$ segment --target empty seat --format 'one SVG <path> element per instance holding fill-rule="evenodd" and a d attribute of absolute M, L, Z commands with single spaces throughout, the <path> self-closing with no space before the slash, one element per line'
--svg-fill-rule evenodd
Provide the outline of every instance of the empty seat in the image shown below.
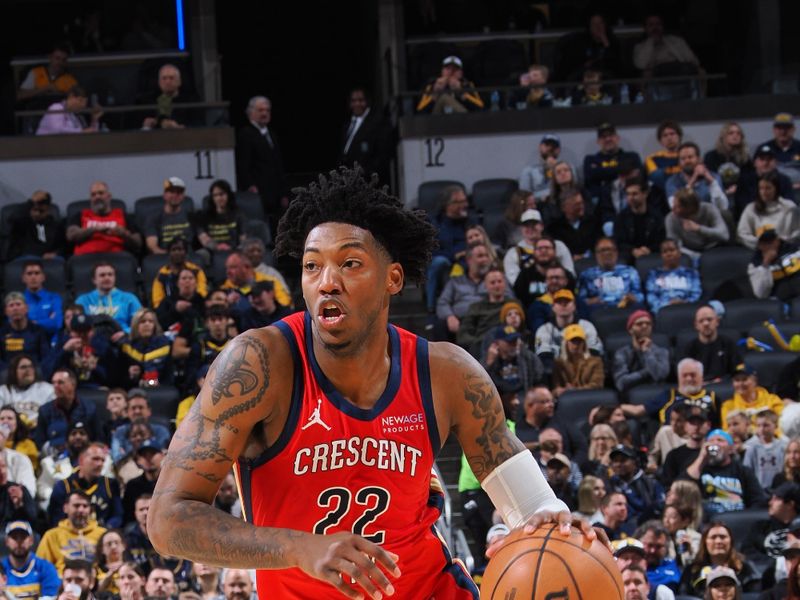
<path fill-rule="evenodd" d="M 758 325 L 769 319 L 779 322 L 783 320 L 783 305 L 778 299 L 742 299 L 725 302 L 725 314 L 723 318 L 723 324 L 727 327 L 736 329 L 744 333 L 753 325 Z"/>
<path fill-rule="evenodd" d="M 69 224 L 74 217 L 82 211 L 91 207 L 90 204 L 90 200 L 78 200 L 71 202 L 67 205 L 65 218 L 68 224 Z M 125 212 L 127 211 L 126 203 L 122 200 L 112 198 L 111 203 L 112 210 L 118 208 Z"/>
<path fill-rule="evenodd" d="M 638 405 L 643 405 L 672 387 L 670 384 L 645 384 L 643 385 L 636 386 L 626 391 L 626 399 L 628 403 Z"/>
<path fill-rule="evenodd" d="M 706 385 L 705 388 L 707 391 L 715 393 L 718 407 L 721 406 L 721 403 L 733 397 L 733 385 L 731 381 L 720 381 L 722 382 L 711 383 Z"/>
<path fill-rule="evenodd" d="M 747 508 L 743 510 L 721 513 L 714 516 L 714 520 L 722 521 L 729 527 L 733 538 L 733 542 L 736 548 L 741 550 L 743 544 L 747 539 L 755 524 L 762 520 L 766 521 L 770 518 L 767 509 L 753 508 Z"/>
<path fill-rule="evenodd" d="M 596 260 L 594 256 L 582 258 L 574 262 L 575 270 L 575 274 L 577 278 L 582 272 L 592 267 L 597 266 Z"/>
<path fill-rule="evenodd" d="M 745 364 L 751 367 L 757 372 L 759 385 L 772 391 L 783 368 L 798 357 L 798 353 L 786 352 L 751 352 L 745 354 L 744 360 Z"/>
<path fill-rule="evenodd" d="M 690 303 L 664 306 L 656 315 L 654 329 L 660 332 L 666 333 L 673 336 L 679 331 L 693 327 L 695 313 L 700 304 Z"/>
<path fill-rule="evenodd" d="M 796 297 L 791 302 L 791 317 L 797 320 L 800 320 L 800 297 Z"/>
<path fill-rule="evenodd" d="M 425 211 L 432 216 L 439 212 L 441 204 L 441 193 L 446 187 L 455 185 L 464 188 L 463 184 L 457 181 L 445 180 L 431 181 L 420 184 L 418 191 L 417 207 Z"/>
<path fill-rule="evenodd" d="M 108 391 L 103 389 L 88 387 L 79 387 L 77 394 L 80 400 L 94 404 L 100 422 L 103 422 L 110 417 L 106 407 L 106 399 L 108 395 Z"/>
<path fill-rule="evenodd" d="M 717 291 L 724 283 L 747 277 L 747 266 L 752 258 L 752 251 L 738 246 L 722 246 L 704 251 L 701 257 L 699 268 L 702 282 L 704 298 L 715 298 Z"/>
<path fill-rule="evenodd" d="M 144 292 L 147 305 L 150 305 L 152 285 L 160 269 L 167 264 L 169 258 L 169 254 L 148 254 L 142 261 L 141 269 Z"/>
<path fill-rule="evenodd" d="M 116 287 L 125 291 L 137 293 L 138 277 L 138 262 L 134 256 L 126 252 L 100 253 L 72 256 L 67 262 L 67 268 L 75 297 L 96 288 L 92 281 L 93 266 L 100 262 L 107 262 L 116 268 Z"/>
<path fill-rule="evenodd" d="M 486 179 L 477 181 L 473 184 L 472 191 L 472 204 L 478 211 L 497 210 L 504 211 L 508 205 L 511 194 L 518 189 L 518 181 L 511 179 L 498 178 L 494 179 Z"/>
<path fill-rule="evenodd" d="M 65 261 L 57 259 L 42 259 L 42 263 L 46 278 L 43 286 L 48 290 L 57 293 L 62 294 L 67 291 L 67 280 L 65 270 Z M 15 259 L 5 265 L 3 276 L 3 285 L 5 292 L 14 291 L 23 291 L 25 286 L 22 281 L 23 266 L 27 259 Z"/>
<path fill-rule="evenodd" d="M 648 276 L 649 271 L 655 268 L 660 268 L 663 263 L 660 254 L 654 254 L 654 253 L 635 258 L 635 267 L 640 277 L 643 288 Z M 692 261 L 690 257 L 682 253 L 681 258 L 681 266 L 688 267 L 692 267 Z"/>
<path fill-rule="evenodd" d="M 149 404 L 151 408 L 153 417 L 162 419 L 174 426 L 178 405 L 181 399 L 180 392 L 176 387 L 169 385 L 158 385 L 147 389 Z"/>
<path fill-rule="evenodd" d="M 631 309 L 613 308 L 601 308 L 592 312 L 590 320 L 595 326 L 601 338 L 605 340 L 609 336 L 615 333 L 626 332 L 626 325 L 629 315 L 633 312 Z"/>
<path fill-rule="evenodd" d="M 245 221 L 243 233 L 249 238 L 251 237 L 260 239 L 264 244 L 265 248 L 269 248 L 273 246 L 273 239 L 269 224 L 267 222 L 253 218 L 249 218 Z"/>
<path fill-rule="evenodd" d="M 616 391 L 608 389 L 599 389 L 597 390 L 568 390 L 559 397 L 555 415 L 561 422 L 574 424 L 579 427 L 587 421 L 590 411 L 597 406 L 615 406 L 620 402 Z"/>
<path fill-rule="evenodd" d="M 213 254 L 210 270 L 211 280 L 215 286 L 220 286 L 227 278 L 225 262 L 230 253 L 231 252 L 219 251 Z"/>

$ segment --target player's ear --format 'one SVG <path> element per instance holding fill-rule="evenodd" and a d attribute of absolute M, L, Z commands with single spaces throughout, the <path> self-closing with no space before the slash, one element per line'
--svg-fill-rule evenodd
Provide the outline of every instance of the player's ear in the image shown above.
<path fill-rule="evenodd" d="M 398 263 L 390 263 L 387 272 L 387 289 L 391 296 L 397 294 L 402 290 L 404 282 L 404 272 L 402 266 Z"/>

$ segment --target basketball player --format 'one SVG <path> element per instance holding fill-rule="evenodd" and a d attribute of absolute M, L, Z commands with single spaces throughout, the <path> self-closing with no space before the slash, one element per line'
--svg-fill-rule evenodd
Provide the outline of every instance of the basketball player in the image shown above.
<path fill-rule="evenodd" d="M 221 566 L 258 569 L 257 586 L 262 598 L 380 598 L 393 595 L 405 599 L 478 599 L 474 583 L 441 543 L 434 526 L 442 504 L 441 488 L 431 472 L 435 456 L 450 433 L 456 434 L 476 475 L 510 527 L 524 527 L 530 532 L 544 521 L 557 521 L 563 535 L 569 535 L 571 512 L 553 495 L 532 455 L 507 428 L 499 396 L 485 370 L 463 350 L 448 343 L 431 343 L 388 324 L 389 301 L 409 280 L 421 281 L 435 240 L 434 230 L 420 212 L 405 211 L 400 201 L 362 178 L 359 171 L 343 169 L 299 192 L 279 224 L 276 253 L 302 256 L 302 288 L 307 309 L 271 326 L 246 332 L 228 344 L 211 368 L 196 402 L 175 434 L 152 500 L 147 528 L 157 552 Z M 214 495 L 233 463 L 240 488 L 245 522 L 213 508 Z M 594 539 L 595 533 L 584 523 L 584 535 Z"/>

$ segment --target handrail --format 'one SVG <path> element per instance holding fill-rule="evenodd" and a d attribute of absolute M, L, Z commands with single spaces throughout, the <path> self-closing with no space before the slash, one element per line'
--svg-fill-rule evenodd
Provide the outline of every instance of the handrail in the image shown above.
<path fill-rule="evenodd" d="M 153 58 L 185 58 L 190 55 L 188 51 L 170 50 L 155 50 L 157 51 L 125 52 L 111 52 L 92 54 L 78 54 L 70 56 L 69 63 L 73 65 L 88 64 L 99 62 L 118 62 L 147 60 Z M 34 66 L 42 64 L 47 64 L 49 58 L 45 55 L 39 56 L 25 56 L 12 58 L 9 64 L 13 67 L 19 67 Z"/>
<path fill-rule="evenodd" d="M 458 34 L 446 34 L 408 37 L 404 42 L 406 46 L 420 45 L 433 42 L 466 43 L 499 40 L 530 40 L 555 41 L 566 35 L 583 31 L 580 27 L 569 29 L 555 29 L 532 33 L 524 32 L 498 32 Z M 614 34 L 622 37 L 626 37 L 644 33 L 643 27 L 639 25 L 624 25 L 612 28 Z"/>
<path fill-rule="evenodd" d="M 155 104 L 138 105 L 121 105 L 89 107 L 76 112 L 80 114 L 91 114 L 98 109 L 104 113 L 118 113 L 148 111 L 158 110 L 159 106 Z M 184 109 L 201 108 L 209 108 L 207 109 L 221 108 L 226 109 L 230 107 L 230 101 L 220 101 L 218 102 L 194 102 L 180 103 L 173 106 L 176 108 Z M 28 117 L 43 116 L 46 114 L 61 114 L 73 111 L 64 110 L 52 111 L 45 109 L 40 109 L 36 110 L 22 110 L 13 112 L 15 117 Z"/>

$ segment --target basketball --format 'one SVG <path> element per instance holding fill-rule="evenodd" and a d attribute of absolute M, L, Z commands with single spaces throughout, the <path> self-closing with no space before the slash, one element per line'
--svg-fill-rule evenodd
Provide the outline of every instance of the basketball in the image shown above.
<path fill-rule="evenodd" d="M 481 583 L 481 599 L 500 600 L 574 600 L 592 598 L 607 600 L 622 600 L 624 596 L 621 574 L 611 553 L 599 540 L 588 541 L 580 531 L 573 527 L 568 538 L 559 533 L 557 524 L 549 523 L 526 535 L 520 530 L 513 531 L 489 561 Z"/>

